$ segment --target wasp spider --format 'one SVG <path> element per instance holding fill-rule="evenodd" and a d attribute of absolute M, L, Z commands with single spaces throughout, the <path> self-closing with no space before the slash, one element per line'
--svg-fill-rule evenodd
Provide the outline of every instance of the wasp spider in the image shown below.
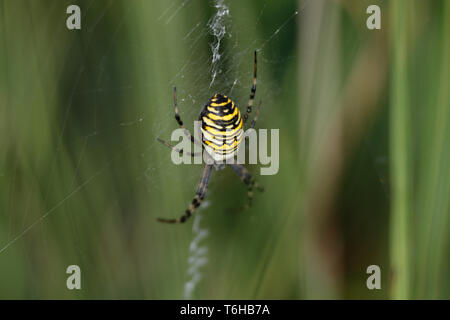
<path fill-rule="evenodd" d="M 179 125 L 191 141 L 191 142 L 202 146 L 202 147 L 212 159 L 212 164 L 206 164 L 201 175 L 201 179 L 194 198 L 185 212 L 180 218 L 172 219 L 158 218 L 158 221 L 166 223 L 183 223 L 189 218 L 200 205 L 204 199 L 211 174 L 213 165 L 218 170 L 222 169 L 226 166 L 220 161 L 231 158 L 235 155 L 243 138 L 243 128 L 252 110 L 256 89 L 257 63 L 257 55 L 255 50 L 254 55 L 254 68 L 253 83 L 246 113 L 242 118 L 239 110 L 234 102 L 226 96 L 221 94 L 216 94 L 206 103 L 201 112 L 198 119 L 201 123 L 202 140 L 201 142 L 194 138 L 184 126 L 179 114 L 176 95 L 176 88 L 174 88 L 174 100 L 175 118 Z M 250 206 L 253 196 L 253 187 L 263 192 L 263 188 L 258 185 L 249 172 L 243 165 L 239 164 L 231 163 L 230 166 L 247 186 L 248 202 Z M 161 143 L 182 154 L 183 150 L 177 149 L 170 144 L 161 139 L 157 138 Z M 258 117 L 261 101 L 258 106 L 253 120 L 250 126 L 252 129 L 255 125 Z M 199 155 L 194 153 L 189 153 L 190 156 L 194 156 Z"/>

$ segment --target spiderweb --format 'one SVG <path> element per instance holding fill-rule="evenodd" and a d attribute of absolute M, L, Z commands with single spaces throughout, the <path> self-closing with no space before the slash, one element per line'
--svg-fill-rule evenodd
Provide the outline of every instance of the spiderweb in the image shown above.
<path fill-rule="evenodd" d="M 119 175 L 118 165 L 130 158 L 140 168 L 133 187 L 128 186 L 138 193 L 154 194 L 164 190 L 164 178 L 182 174 L 183 190 L 189 192 L 198 184 L 199 170 L 176 167 L 170 163 L 169 150 L 166 157 L 154 156 L 163 146 L 154 140 L 158 136 L 170 141 L 170 132 L 177 127 L 173 118 L 172 97 L 172 87 L 177 86 L 179 106 L 188 128 L 193 129 L 189 123 L 197 117 L 201 107 L 214 92 L 221 92 L 235 98 L 241 110 L 247 102 L 250 91 L 253 68 L 252 51 L 258 50 L 259 65 L 258 86 L 257 99 L 264 99 L 264 108 L 273 108 L 274 102 L 283 91 L 277 79 L 278 74 L 269 74 L 267 69 L 283 72 L 280 67 L 296 57 L 282 54 L 277 50 L 277 40 L 294 37 L 286 32 L 294 29 L 296 17 L 309 1 L 301 1 L 299 9 L 293 1 L 276 18 L 270 18 L 271 0 L 252 3 L 230 2 L 223 0 L 212 1 L 200 8 L 193 0 L 173 0 L 164 2 L 163 7 L 156 8 L 148 16 L 155 24 L 171 27 L 186 18 L 191 27 L 182 31 L 182 36 L 172 40 L 181 43 L 190 49 L 186 59 L 175 60 L 167 72 L 168 80 L 154 79 L 147 75 L 137 80 L 130 75 L 123 80 L 111 80 L 114 76 L 111 71 L 113 53 L 121 46 L 121 39 L 134 12 L 125 2 L 110 1 L 100 4 L 90 1 L 81 6 L 83 26 L 82 31 L 94 35 L 86 37 L 81 49 L 85 56 L 89 56 L 88 52 L 95 51 L 93 62 L 87 60 L 73 66 L 74 78 L 67 82 L 62 94 L 61 121 L 58 125 L 56 144 L 50 150 L 49 175 L 51 179 L 33 191 L 44 193 L 46 206 L 35 211 L 30 205 L 25 212 L 4 214 L 4 221 L 9 223 L 1 228 L 5 231 L 0 239 L 0 262 L 2 256 L 35 231 L 45 233 L 45 228 L 36 228 L 52 224 L 51 220 L 66 221 L 70 235 L 76 239 L 79 256 L 84 256 L 80 223 L 74 210 L 68 210 L 74 202 L 89 202 L 89 190 L 98 180 Z M 163 98 L 155 97 L 150 105 L 131 107 L 125 112 L 115 109 L 113 98 L 125 99 L 155 88 L 161 89 Z M 194 223 L 194 236 L 187 232 L 186 237 L 192 239 L 191 249 L 208 233 L 199 226 L 200 217 Z M 51 184 L 58 179 L 59 175 L 67 176 L 68 184 L 54 193 Z M 107 37 L 101 45 L 96 44 L 95 33 L 101 29 L 108 29 Z M 132 137 L 144 131 L 148 134 L 148 143 L 133 142 Z M 112 151 L 103 157 L 95 158 L 96 149 L 110 147 Z M 72 159 L 73 169 L 67 170 L 60 164 L 66 156 Z M 246 14 L 250 11 L 255 19 L 246 22 L 240 19 L 239 10 Z M 144 45 L 130 35 L 130 45 L 139 51 Z M 105 212 L 109 212 L 107 206 L 118 206 L 121 199 L 111 199 L 111 203 L 105 205 Z M 64 39 L 67 30 L 61 28 L 54 37 Z M 148 59 L 143 64 L 158 58 L 144 52 L 140 56 Z M 118 10 L 123 10 L 116 21 L 107 17 Z M 71 38 L 72 43 L 69 47 L 73 49 L 80 45 L 79 39 Z M 54 3 L 49 11 L 57 16 L 59 8 Z M 196 11 L 196 15 L 185 17 L 188 10 Z M 90 101 L 90 105 L 80 105 L 79 101 Z M 30 190 L 23 198 L 28 200 L 32 195 Z M 110 139 L 114 131 L 119 140 Z M 61 229 L 54 237 L 63 237 Z M 265 117 L 263 112 L 259 120 L 264 123 Z M 92 81 L 85 83 L 87 73 Z M 18 202 L 19 198 L 13 197 L 10 202 Z M 209 50 L 204 50 L 205 41 L 209 46 Z M 120 148 L 112 148 L 118 143 L 122 143 Z M 255 32 L 263 24 L 262 32 Z M 244 27 L 252 32 L 241 32 Z M 102 106 L 109 103 L 109 110 Z M 153 104 L 164 107 L 152 108 Z M 148 221 L 153 221 L 155 216 L 151 216 Z M 124 218 L 124 229 L 128 225 Z M 183 212 L 183 207 L 177 212 Z"/>

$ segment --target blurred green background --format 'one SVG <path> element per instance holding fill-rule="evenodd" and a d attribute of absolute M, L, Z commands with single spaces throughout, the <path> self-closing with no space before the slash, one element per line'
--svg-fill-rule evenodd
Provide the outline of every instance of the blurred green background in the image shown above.
<path fill-rule="evenodd" d="M 196 269 L 200 278 L 190 297 L 200 299 L 312 299 L 450 298 L 450 242 L 449 236 L 450 142 L 450 1 L 389 0 L 295 1 L 224 1 L 230 12 L 222 21 L 227 31 L 220 44 L 221 60 L 214 67 L 221 71 L 211 87 L 211 44 L 215 41 L 207 22 L 216 14 L 215 1 L 195 0 L 64 1 L 0 0 L 0 298 L 77 299 L 181 299 L 192 276 L 187 269 L 205 257 L 207 262 Z M 177 85 L 180 113 L 189 130 L 203 105 L 215 91 L 230 95 L 244 111 L 251 85 L 252 51 L 259 49 L 257 100 L 264 100 L 257 128 L 280 128 L 280 170 L 276 176 L 260 176 L 257 164 L 248 167 L 266 191 L 256 194 L 251 209 L 237 210 L 246 202 L 246 189 L 230 168 L 213 172 L 205 208 L 199 210 L 201 228 L 210 233 L 198 243 L 208 251 L 201 257 L 194 257 L 190 247 L 198 232 L 193 232 L 193 219 L 183 225 L 157 224 L 156 217 L 179 217 L 192 199 L 201 174 L 201 165 L 173 165 L 169 150 L 154 140 L 158 136 L 170 141 L 170 132 L 178 126 L 173 118 L 172 87 Z M 73 264 L 80 265 L 82 291 L 66 289 L 66 267 Z M 81 6 L 81 30 L 66 29 L 66 7 L 72 3 Z M 381 290 L 366 289 L 366 268 L 373 263 L 381 267 Z M 373 3 L 381 7 L 382 30 L 368 30 L 366 8 Z"/>

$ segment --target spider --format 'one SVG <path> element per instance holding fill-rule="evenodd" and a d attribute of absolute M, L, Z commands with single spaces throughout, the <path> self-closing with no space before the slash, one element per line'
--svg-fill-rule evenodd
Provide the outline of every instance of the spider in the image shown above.
<path fill-rule="evenodd" d="M 255 49 L 254 54 L 254 66 L 253 83 L 248 104 L 247 111 L 242 118 L 239 110 L 233 101 L 226 96 L 218 93 L 211 98 L 202 109 L 198 119 L 201 123 L 202 140 L 201 142 L 194 138 L 184 126 L 180 116 L 177 104 L 176 87 L 174 87 L 174 104 L 175 118 L 179 126 L 183 129 L 186 136 L 194 143 L 202 146 L 212 160 L 212 164 L 205 164 L 197 190 L 194 198 L 185 212 L 180 218 L 173 219 L 159 218 L 157 220 L 164 223 L 184 223 L 195 211 L 200 205 L 204 199 L 211 174 L 213 165 L 217 171 L 223 169 L 226 165 L 220 161 L 234 157 L 243 138 L 243 127 L 251 113 L 254 101 L 256 89 L 257 67 L 257 53 Z M 248 188 L 248 205 L 250 205 L 253 197 L 253 187 L 263 192 L 264 188 L 260 187 L 249 172 L 243 165 L 234 163 L 228 163 L 237 175 L 238 175 Z M 172 149 L 182 154 L 184 151 L 176 148 L 158 137 L 157 140 Z M 261 101 L 256 110 L 254 118 L 250 126 L 253 129 L 256 123 L 261 105 Z M 198 155 L 194 153 L 188 153 L 191 157 Z"/>

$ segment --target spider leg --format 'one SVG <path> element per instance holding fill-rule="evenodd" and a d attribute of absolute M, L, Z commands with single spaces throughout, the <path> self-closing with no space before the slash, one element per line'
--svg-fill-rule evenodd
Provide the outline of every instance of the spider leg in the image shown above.
<path fill-rule="evenodd" d="M 249 115 L 252 111 L 256 89 L 257 71 L 257 53 L 255 49 L 254 54 L 254 67 L 253 84 L 251 90 L 250 98 L 249 100 L 247 109 L 246 114 L 244 114 L 243 120 L 244 124 L 245 124 L 249 116 Z"/>
<path fill-rule="evenodd" d="M 158 137 L 156 139 L 163 144 L 173 150 L 174 150 L 180 154 L 180 155 L 184 153 L 184 151 L 183 149 L 179 149 L 173 146 L 173 145 Z M 190 152 L 186 152 L 187 155 L 193 157 L 199 156 L 203 153 L 199 152 L 193 152 L 195 153 Z"/>
<path fill-rule="evenodd" d="M 211 174 L 212 169 L 212 165 L 205 165 L 202 174 L 201 179 L 194 198 L 185 212 L 180 218 L 172 219 L 161 218 L 157 218 L 158 222 L 169 223 L 182 223 L 186 221 L 195 211 L 199 207 L 203 200 L 205 196 L 207 188 Z"/>
<path fill-rule="evenodd" d="M 184 126 L 184 124 L 180 117 L 179 112 L 177 101 L 177 98 L 176 87 L 174 87 L 173 95 L 174 101 L 174 106 L 175 118 L 180 128 L 183 129 L 185 136 L 189 138 L 191 142 L 195 144 L 201 148 L 203 148 L 202 142 L 200 141 L 190 134 L 189 130 L 187 130 Z M 168 147 L 182 154 L 184 150 L 180 150 L 176 148 L 169 143 L 159 138 L 156 139 Z M 202 154 L 201 152 L 193 152 L 195 153 L 188 152 L 190 153 L 186 153 L 192 157 L 196 157 Z M 210 160 L 211 164 L 213 161 L 212 157 L 208 154 L 206 154 L 206 157 Z"/>
<path fill-rule="evenodd" d="M 252 128 L 254 128 L 256 123 L 258 119 L 259 114 L 262 102 L 261 99 L 257 107 L 254 118 L 253 119 L 250 126 Z"/>
<path fill-rule="evenodd" d="M 250 173 L 243 165 L 239 164 L 229 164 L 236 173 L 247 186 L 248 190 L 247 195 L 248 193 L 248 206 L 251 206 L 252 201 L 253 197 L 253 189 L 254 187 L 260 191 L 261 192 L 265 191 L 263 187 L 258 185 L 258 184 L 254 179 Z"/>
<path fill-rule="evenodd" d="M 173 95 L 174 99 L 174 104 L 175 118 L 180 128 L 181 128 L 184 130 L 184 134 L 191 140 L 191 142 L 196 144 L 200 146 L 202 146 L 202 143 L 200 142 L 195 138 L 190 133 L 184 126 L 184 124 L 179 114 L 179 108 L 178 110 L 177 100 L 176 87 L 174 87 L 174 91 Z"/>

